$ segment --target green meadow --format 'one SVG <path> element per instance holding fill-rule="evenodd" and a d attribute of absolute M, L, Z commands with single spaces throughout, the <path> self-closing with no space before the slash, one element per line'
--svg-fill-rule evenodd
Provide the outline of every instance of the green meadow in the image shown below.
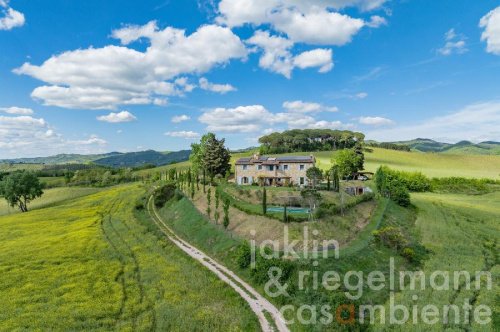
<path fill-rule="evenodd" d="M 375 172 L 379 166 L 386 165 L 392 168 L 405 171 L 418 171 L 430 177 L 457 177 L 480 178 L 500 179 L 500 155 L 459 155 L 439 153 L 409 152 L 377 148 L 371 148 L 373 152 L 365 152 L 365 170 Z M 317 158 L 317 166 L 325 170 L 331 168 L 331 161 L 336 152 L 325 151 L 311 153 Z M 233 162 L 240 157 L 252 155 L 252 152 L 233 154 Z M 305 155 L 309 154 L 307 151 L 302 153 L 292 153 L 283 155 Z"/>
<path fill-rule="evenodd" d="M 0 286 L 0 330 L 107 330 L 142 331 L 150 330 L 177 331 L 251 331 L 259 329 L 258 321 L 246 303 L 229 287 L 161 236 L 156 229 L 151 227 L 145 211 L 134 211 L 135 200 L 145 191 L 137 185 L 115 187 L 46 208 L 34 210 L 27 213 L 0 217 L 0 272 L 2 279 Z"/>

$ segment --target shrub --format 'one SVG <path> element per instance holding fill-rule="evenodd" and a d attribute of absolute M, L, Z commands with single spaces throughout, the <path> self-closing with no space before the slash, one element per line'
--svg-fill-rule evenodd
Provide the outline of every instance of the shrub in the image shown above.
<path fill-rule="evenodd" d="M 399 228 L 388 226 L 390 227 L 385 227 L 380 229 L 373 232 L 375 239 L 379 242 L 390 248 L 398 250 L 406 246 L 407 245 L 407 241 L 403 234 Z"/>
<path fill-rule="evenodd" d="M 155 205 L 159 208 L 163 207 L 166 203 L 167 202 L 175 196 L 173 195 L 177 195 L 176 186 L 174 183 L 168 183 L 161 187 L 156 190 L 154 194 L 154 199 Z"/>
<path fill-rule="evenodd" d="M 237 252 L 237 263 L 240 268 L 247 268 L 251 263 L 251 250 L 250 245 L 246 242 L 245 242 L 238 247 Z"/>
<path fill-rule="evenodd" d="M 466 193 L 464 194 L 482 194 L 487 193 L 491 191 L 490 184 L 495 184 L 495 181 L 487 179 L 471 179 L 456 177 L 451 177 L 447 178 L 432 178 L 432 185 L 434 190 L 441 192 Z"/>
<path fill-rule="evenodd" d="M 135 204 L 135 209 L 138 210 L 143 210 L 145 208 L 144 204 L 142 200 L 137 200 Z"/>

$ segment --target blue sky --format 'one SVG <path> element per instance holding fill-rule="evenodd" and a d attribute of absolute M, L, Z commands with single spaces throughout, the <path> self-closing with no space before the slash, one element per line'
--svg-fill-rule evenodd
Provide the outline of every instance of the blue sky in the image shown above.
<path fill-rule="evenodd" d="M 209 130 L 226 139 L 231 149 L 257 145 L 257 139 L 265 133 L 293 128 L 330 128 L 362 131 L 371 139 L 387 141 L 425 137 L 450 142 L 465 139 L 475 141 L 500 140 L 500 2 L 463 0 L 450 1 L 410 0 L 235 0 L 207 1 L 185 0 L 126 2 L 114 0 L 100 1 L 52 1 L 0 0 L 0 159 L 74 152 L 87 153 L 152 149 L 177 150 L 186 148 L 202 134 Z"/>

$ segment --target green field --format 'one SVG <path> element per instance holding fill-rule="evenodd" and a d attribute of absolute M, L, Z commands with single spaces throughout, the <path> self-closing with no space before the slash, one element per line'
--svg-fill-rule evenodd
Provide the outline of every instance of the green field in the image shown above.
<path fill-rule="evenodd" d="M 423 270 L 426 276 L 426 289 L 406 290 L 396 294 L 395 302 L 411 306 L 415 305 L 422 306 L 428 304 L 433 304 L 439 307 L 448 304 L 456 304 L 461 306 L 467 298 L 474 306 L 487 305 L 493 310 L 493 324 L 482 326 L 475 324 L 455 324 L 451 317 L 449 325 L 439 324 L 426 329 L 430 331 L 442 331 L 447 328 L 451 330 L 482 331 L 493 331 L 500 326 L 500 286 L 498 282 L 500 275 L 500 263 L 498 253 L 498 241 L 500 237 L 500 191 L 482 196 L 430 194 L 412 194 L 413 201 L 419 210 L 416 226 L 421 236 L 423 245 L 432 251 L 430 258 L 426 261 Z M 454 288 L 453 271 L 468 271 L 473 281 L 477 270 L 491 272 L 493 280 L 493 287 L 490 291 L 483 276 L 480 290 L 476 290 L 474 282 L 469 290 L 464 284 L 464 279 L 460 279 L 460 287 Z M 429 276 L 436 270 L 450 271 L 451 290 L 438 291 L 431 289 L 429 282 Z M 398 330 L 405 331 L 417 331 L 411 322 Z M 418 296 L 418 300 L 411 299 L 414 295 Z"/>
<path fill-rule="evenodd" d="M 94 188 L 68 187 L 60 188 L 48 189 L 44 190 L 44 194 L 42 197 L 35 200 L 27 206 L 30 210 L 39 209 L 59 204 L 63 202 L 72 200 L 80 197 L 85 196 L 99 192 L 102 189 Z M 8 205 L 5 199 L 1 198 L 0 201 L 0 216 L 19 212 L 18 208 L 13 208 Z"/>
<path fill-rule="evenodd" d="M 496 155 L 458 155 L 439 153 L 407 152 L 376 148 L 373 148 L 373 152 L 365 152 L 365 170 L 375 172 L 380 165 L 386 165 L 395 169 L 407 171 L 418 171 L 430 177 L 457 177 L 480 178 L 500 179 L 500 156 Z M 331 165 L 331 160 L 335 153 L 330 151 L 312 152 L 317 159 L 317 166 L 323 169 L 328 169 Z M 233 163 L 238 158 L 244 156 L 250 156 L 252 153 L 233 154 Z M 301 153 L 293 153 L 284 155 L 309 155 L 308 151 Z"/>
<path fill-rule="evenodd" d="M 146 212 L 134 212 L 133 208 L 137 197 L 143 193 L 143 189 L 136 185 L 116 187 L 63 204 L 22 214 L 0 217 L 0 271 L 2 278 L 0 285 L 0 330 L 115 330 L 138 331 L 152 330 L 187 331 L 252 331 L 260 329 L 257 320 L 248 306 L 233 290 L 157 233 L 157 229 L 151 228 Z"/>

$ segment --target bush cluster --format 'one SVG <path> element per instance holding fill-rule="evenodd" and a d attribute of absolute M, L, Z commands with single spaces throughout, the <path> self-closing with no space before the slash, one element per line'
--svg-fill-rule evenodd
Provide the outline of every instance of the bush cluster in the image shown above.
<path fill-rule="evenodd" d="M 176 195 L 177 195 L 177 192 L 175 183 L 168 183 L 157 189 L 154 193 L 154 199 L 155 205 L 159 208 L 163 207 L 164 205 Z"/>

